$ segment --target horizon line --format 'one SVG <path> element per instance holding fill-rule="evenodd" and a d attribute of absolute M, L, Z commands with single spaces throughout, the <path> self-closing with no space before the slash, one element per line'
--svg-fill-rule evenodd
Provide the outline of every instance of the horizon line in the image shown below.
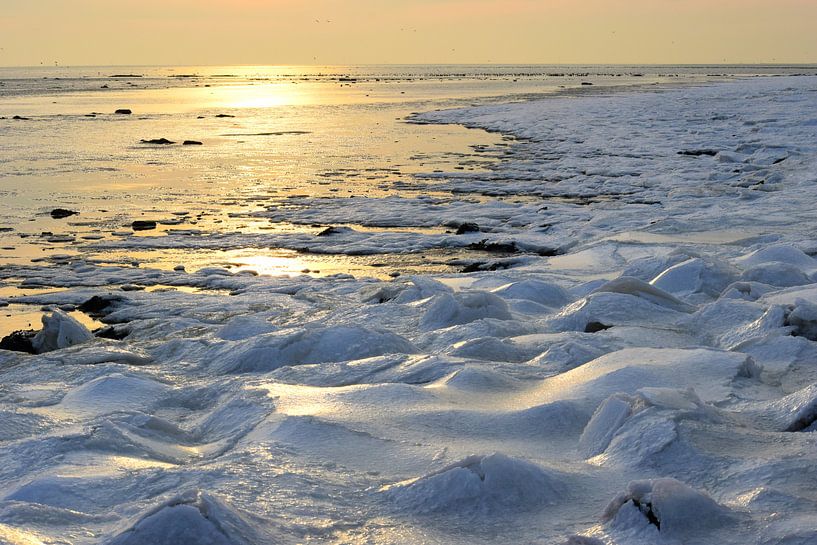
<path fill-rule="evenodd" d="M 573 63 L 559 62 L 552 63 L 544 62 L 458 62 L 410 63 L 291 63 L 267 64 L 245 63 L 225 63 L 207 64 L 185 63 L 163 64 L 46 64 L 42 63 L 38 65 L 20 64 L 0 65 L 0 68 L 91 68 L 114 67 L 142 67 L 161 68 L 184 67 L 340 67 L 410 66 L 628 66 L 651 67 L 727 67 L 731 66 L 752 67 L 817 67 L 817 60 L 810 62 L 704 62 L 680 63 L 649 63 L 627 62 L 604 63 L 596 62 L 577 62 Z"/>

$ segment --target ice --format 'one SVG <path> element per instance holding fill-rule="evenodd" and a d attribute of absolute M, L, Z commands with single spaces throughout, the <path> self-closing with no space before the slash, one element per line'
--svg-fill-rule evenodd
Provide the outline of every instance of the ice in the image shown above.
<path fill-rule="evenodd" d="M 533 279 L 529 280 L 524 280 L 508 284 L 492 290 L 492 292 L 506 299 L 520 299 L 532 301 L 546 307 L 555 308 L 562 307 L 570 301 L 570 297 L 566 291 L 557 285 L 538 280 Z"/>
<path fill-rule="evenodd" d="M 55 310 L 49 315 L 44 315 L 42 319 L 43 327 L 32 340 L 32 347 L 39 353 L 48 352 L 69 347 L 81 343 L 88 342 L 94 338 L 91 332 L 83 325 L 75 319 L 59 310 Z"/>
<path fill-rule="evenodd" d="M 615 433 L 632 413 L 632 405 L 626 398 L 611 396 L 600 405 L 581 435 L 579 442 L 579 449 L 583 456 L 591 457 L 601 453 L 606 449 Z"/>
<path fill-rule="evenodd" d="M 420 323 L 421 329 L 426 330 L 442 329 L 450 326 L 469 323 L 480 319 L 491 318 L 501 320 L 511 320 L 511 315 L 504 300 L 497 296 L 486 292 L 465 292 L 453 294 L 443 294 L 435 296 L 424 305 L 426 309 Z"/>
<path fill-rule="evenodd" d="M 488 456 L 471 456 L 411 482 L 397 485 L 386 489 L 386 495 L 401 507 L 419 514 L 426 514 L 444 511 L 453 511 L 462 513 L 469 517 L 480 516 L 486 513 L 508 510 L 529 510 L 556 503 L 564 497 L 568 490 L 565 479 L 557 473 L 527 462 L 496 453 Z"/>
<path fill-rule="evenodd" d="M 76 414 L 101 415 L 123 410 L 145 408 L 156 402 L 170 391 L 166 385 L 159 382 L 145 378 L 117 373 L 113 373 L 109 375 L 96 378 L 68 392 L 59 404 L 61 410 Z"/>
<path fill-rule="evenodd" d="M 717 528 L 729 523 L 730 515 L 727 509 L 718 504 L 707 495 L 696 490 L 675 479 L 655 479 L 642 481 L 634 481 L 629 484 L 626 492 L 616 497 L 606 509 L 605 517 L 613 519 L 612 525 L 653 524 L 660 534 L 679 539 L 690 539 L 705 532 L 709 528 Z M 633 506 L 640 512 L 641 517 L 633 517 Z M 626 514 L 621 513 L 627 507 Z"/>
<path fill-rule="evenodd" d="M 708 262 L 699 258 L 692 258 L 670 267 L 659 274 L 649 283 L 654 286 L 679 297 L 689 296 L 697 293 L 701 293 L 711 298 L 717 298 L 727 286 L 737 280 L 737 272 L 726 264 L 718 262 Z"/>
<path fill-rule="evenodd" d="M 45 314 L 35 354 L 0 350 L 0 542 L 87 545 L 326 543 L 512 543 L 760 545 L 813 542 L 816 534 L 817 330 L 817 267 L 813 203 L 817 200 L 817 76 L 803 76 L 585 93 L 420 113 L 411 122 L 458 123 L 499 133 L 495 165 L 480 170 L 441 168 L 412 176 L 412 183 L 351 196 L 289 195 L 283 187 L 233 215 L 260 228 L 253 230 L 151 232 L 92 240 L 78 238 L 70 255 L 40 263 L 0 265 L 0 288 L 9 314 L 21 307 Z M 270 248 L 294 250 L 292 260 L 321 255 L 335 266 L 366 264 L 365 274 L 271 276 L 248 273 L 224 255 L 237 249 L 264 257 Z M 148 256 L 176 252 L 165 269 L 107 260 L 111 251 Z M 89 313 L 108 327 L 91 332 L 59 308 Z M 182 258 L 191 250 L 218 257 L 201 269 Z"/>
<path fill-rule="evenodd" d="M 258 543 L 256 533 L 241 517 L 216 499 L 203 492 L 191 492 L 168 501 L 147 513 L 131 527 L 109 542 L 109 545 L 247 545 Z"/>
<path fill-rule="evenodd" d="M 211 362 L 209 366 L 223 373 L 270 371 L 282 366 L 343 361 L 361 359 L 391 353 L 414 353 L 416 350 L 409 341 L 393 333 L 368 329 L 358 326 L 336 326 L 306 329 L 297 331 L 283 331 L 260 335 L 241 341 L 227 343 L 210 350 L 204 357 Z"/>

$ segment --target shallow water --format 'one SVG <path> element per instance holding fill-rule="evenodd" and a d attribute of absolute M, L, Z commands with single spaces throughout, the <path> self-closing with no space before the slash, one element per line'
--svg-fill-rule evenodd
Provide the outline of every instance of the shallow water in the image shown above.
<path fill-rule="evenodd" d="M 515 139 L 457 125 L 407 123 L 412 113 L 475 104 L 523 100 L 570 91 L 590 93 L 636 85 L 695 83 L 768 73 L 790 74 L 803 71 L 802 67 L 489 66 L 352 66 L 348 67 L 176 67 L 0 68 L 0 196 L 4 212 L 0 219 L 0 265 L 61 261 L 67 256 L 83 256 L 101 262 L 172 268 L 182 264 L 190 271 L 214 265 L 266 274 L 352 274 L 387 278 L 396 274 L 455 271 L 462 255 L 373 258 L 316 256 L 286 248 L 230 247 L 194 251 L 174 249 L 172 244 L 143 250 L 114 251 L 94 248 L 101 241 L 168 234 L 320 232 L 325 225 L 297 225 L 252 216 L 270 206 L 286 207 L 291 197 L 450 196 L 452 192 L 415 176 L 477 173 L 495 168 L 509 152 Z M 133 232 L 133 220 L 156 220 L 157 229 Z M 53 220 L 48 213 L 59 206 L 80 214 Z M 165 137 L 176 144 L 155 146 L 140 141 Z M 119 108 L 131 109 L 132 115 L 113 114 Z M 201 141 L 203 145 L 178 145 L 185 140 Z M 406 225 L 402 228 L 422 233 L 420 226 Z"/>

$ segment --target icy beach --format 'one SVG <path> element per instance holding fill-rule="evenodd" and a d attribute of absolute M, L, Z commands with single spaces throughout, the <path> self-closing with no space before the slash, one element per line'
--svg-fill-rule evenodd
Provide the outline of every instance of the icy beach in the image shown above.
<path fill-rule="evenodd" d="M 466 157 L 473 169 L 445 162 L 404 175 L 391 189 L 351 195 L 307 191 L 228 210 L 234 225 L 286 225 L 277 229 L 174 226 L 140 232 L 79 234 L 72 245 L 0 267 L 0 307 L 45 309 L 42 330 L 19 341 L 32 353 L 0 349 L 0 544 L 261 545 L 281 543 L 667 545 L 817 544 L 817 173 L 817 75 L 570 93 L 532 100 L 492 101 L 413 114 L 405 130 L 460 137 L 463 125 L 484 140 Z M 252 266 L 192 268 L 186 256 L 253 250 L 289 252 L 314 272 L 316 258 L 366 260 L 362 273 L 259 275 Z M 185 268 L 100 259 L 162 251 Z M 244 193 L 220 197 L 240 204 Z M 22 229 L 19 219 L 3 244 Z"/>

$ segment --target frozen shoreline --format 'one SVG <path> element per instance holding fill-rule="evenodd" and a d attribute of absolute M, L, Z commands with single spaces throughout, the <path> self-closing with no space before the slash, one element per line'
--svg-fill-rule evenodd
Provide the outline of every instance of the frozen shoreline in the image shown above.
<path fill-rule="evenodd" d="M 521 138 L 490 172 L 441 172 L 419 178 L 428 191 L 452 191 L 453 197 L 324 199 L 304 197 L 254 213 L 254 217 L 300 224 L 356 224 L 321 237 L 301 233 L 144 236 L 92 243 L 102 251 L 127 251 L 163 245 L 183 249 L 272 246 L 330 253 L 395 253 L 492 244 L 507 251 L 480 257 L 482 271 L 452 275 L 403 276 L 389 282 L 349 276 L 272 278 L 211 268 L 190 272 L 96 265 L 82 260 L 0 268 L 0 279 L 67 290 L 28 296 L 19 302 L 71 309 L 96 298 L 93 310 L 119 340 L 91 338 L 73 321 L 58 316 L 37 343 L 43 348 L 77 344 L 33 356 L 0 350 L 0 541 L 86 544 L 237 543 L 526 543 L 647 544 L 687 542 L 721 544 L 812 543 L 816 540 L 817 344 L 817 211 L 817 77 L 759 79 L 676 89 L 487 106 L 422 114 L 422 121 L 479 127 Z M 117 285 L 204 288 L 202 292 L 114 290 Z"/>

